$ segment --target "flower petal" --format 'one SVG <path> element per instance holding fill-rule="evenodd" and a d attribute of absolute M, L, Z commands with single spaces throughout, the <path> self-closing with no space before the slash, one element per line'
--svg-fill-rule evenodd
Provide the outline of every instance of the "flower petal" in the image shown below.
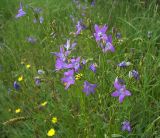
<path fill-rule="evenodd" d="M 122 103 L 125 97 L 125 95 L 120 95 L 119 98 L 119 102 Z"/>
<path fill-rule="evenodd" d="M 112 93 L 111 96 L 116 97 L 120 96 L 120 93 L 117 91 L 116 91 Z"/>

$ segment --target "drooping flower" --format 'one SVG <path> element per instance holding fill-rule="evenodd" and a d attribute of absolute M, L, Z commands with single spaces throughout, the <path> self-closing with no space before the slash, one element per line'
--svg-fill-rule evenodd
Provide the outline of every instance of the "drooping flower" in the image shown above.
<path fill-rule="evenodd" d="M 70 61 L 72 65 L 72 67 L 75 71 L 76 72 L 79 70 L 80 66 L 80 57 L 76 58 L 77 59 L 74 58 L 70 60 Z M 69 66 L 70 66 L 70 65 L 69 64 Z"/>
<path fill-rule="evenodd" d="M 80 21 L 79 20 L 76 26 L 77 32 L 76 30 L 76 35 L 79 35 L 81 32 L 83 28 L 83 26 L 82 26 Z"/>
<path fill-rule="evenodd" d="M 38 87 L 40 85 L 41 81 L 41 79 L 39 77 L 35 77 L 35 83 Z"/>
<path fill-rule="evenodd" d="M 55 124 L 57 123 L 57 117 L 52 117 L 52 123 Z"/>
<path fill-rule="evenodd" d="M 15 80 L 13 86 L 16 90 L 19 90 L 20 88 L 20 86 Z"/>
<path fill-rule="evenodd" d="M 75 42 L 71 44 L 70 40 L 69 38 L 64 46 L 68 52 L 68 50 L 73 50 L 77 44 L 76 42 L 75 44 Z"/>
<path fill-rule="evenodd" d="M 121 104 L 126 96 L 131 96 L 131 95 L 130 91 L 127 90 L 125 85 L 124 84 L 120 84 L 120 80 L 117 78 L 116 77 L 114 84 L 115 89 L 117 90 L 110 95 L 114 97 L 119 97 L 119 101 Z"/>
<path fill-rule="evenodd" d="M 95 63 L 93 64 L 91 64 L 89 68 L 89 69 L 95 73 L 96 72 L 97 64 Z"/>
<path fill-rule="evenodd" d="M 26 13 L 24 10 L 23 12 L 22 5 L 20 2 L 20 7 L 18 11 L 18 15 L 17 13 L 16 18 L 19 18 L 27 14 Z"/>
<path fill-rule="evenodd" d="M 120 32 L 117 32 L 116 34 L 116 38 L 119 39 L 123 38 L 122 37 Z"/>
<path fill-rule="evenodd" d="M 81 63 L 84 65 L 88 62 L 84 59 L 82 59 Z"/>
<path fill-rule="evenodd" d="M 64 73 L 64 78 L 61 79 L 62 81 L 65 85 L 65 89 L 68 89 L 70 86 L 71 85 L 75 83 L 74 70 L 70 70 Z"/>
<path fill-rule="evenodd" d="M 102 48 L 101 46 L 103 52 L 105 53 L 105 52 L 109 51 L 114 52 L 115 50 L 115 49 L 112 43 L 112 36 L 111 35 L 107 37 L 106 36 L 106 41 L 105 42 L 103 46 L 102 44 Z"/>
<path fill-rule="evenodd" d="M 36 72 L 40 75 L 45 74 L 45 73 L 46 72 L 41 69 L 40 69 Z"/>
<path fill-rule="evenodd" d="M 126 67 L 131 65 L 131 62 L 122 61 L 122 62 L 117 65 L 120 67 Z"/>
<path fill-rule="evenodd" d="M 55 129 L 51 128 L 47 133 L 47 136 L 51 137 L 55 135 Z"/>
<path fill-rule="evenodd" d="M 37 41 L 38 40 L 34 37 L 27 37 L 27 42 L 32 43 L 30 44 L 35 44 Z"/>
<path fill-rule="evenodd" d="M 95 92 L 95 88 L 98 86 L 96 84 L 92 84 L 87 81 L 85 81 L 83 86 L 84 88 L 83 87 L 83 92 L 85 92 L 87 96 L 90 94 Z"/>
<path fill-rule="evenodd" d="M 139 74 L 136 70 L 132 70 L 130 71 L 129 72 L 129 78 L 133 78 L 137 80 L 141 79 L 140 78 Z"/>
<path fill-rule="evenodd" d="M 39 19 L 40 24 L 42 24 L 44 20 L 45 19 L 41 16 Z"/>
<path fill-rule="evenodd" d="M 95 6 L 96 0 L 92 0 L 91 5 L 91 6 Z"/>
<path fill-rule="evenodd" d="M 97 42 L 101 40 L 105 41 L 107 37 L 106 32 L 108 27 L 105 25 L 101 27 L 100 27 L 96 24 L 94 27 L 95 31 L 94 35 Z"/>
<path fill-rule="evenodd" d="M 129 121 L 125 121 L 123 122 L 122 123 L 122 131 L 126 131 L 131 132 L 131 126 Z"/>

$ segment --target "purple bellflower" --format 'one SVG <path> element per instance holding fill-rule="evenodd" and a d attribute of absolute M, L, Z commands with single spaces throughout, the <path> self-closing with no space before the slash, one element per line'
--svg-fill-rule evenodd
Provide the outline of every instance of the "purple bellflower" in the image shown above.
<path fill-rule="evenodd" d="M 131 65 L 131 63 L 129 62 L 123 61 L 117 65 L 120 67 L 126 67 Z"/>
<path fill-rule="evenodd" d="M 95 63 L 93 64 L 91 64 L 89 68 L 89 69 L 95 73 L 96 72 L 97 64 Z"/>
<path fill-rule="evenodd" d="M 19 90 L 20 88 L 20 86 L 15 80 L 13 85 L 16 90 Z"/>
<path fill-rule="evenodd" d="M 40 24 L 42 24 L 44 20 L 45 19 L 41 16 L 39 19 Z"/>
<path fill-rule="evenodd" d="M 97 42 L 101 40 L 105 41 L 107 37 L 107 35 L 105 34 L 108 28 L 106 25 L 105 25 L 101 27 L 100 27 L 96 24 L 94 27 L 95 31 L 94 35 Z"/>
<path fill-rule="evenodd" d="M 114 46 L 112 44 L 112 36 L 111 35 L 106 38 L 106 42 L 104 46 L 103 45 L 102 50 L 104 53 L 108 51 L 114 52 L 115 50 Z"/>
<path fill-rule="evenodd" d="M 92 84 L 87 81 L 85 81 L 84 84 L 83 88 L 84 86 L 83 91 L 84 92 L 85 92 L 87 96 L 90 94 L 95 92 L 95 88 L 98 86 L 96 84 Z"/>
<path fill-rule="evenodd" d="M 32 37 L 27 37 L 27 41 L 32 44 L 35 44 L 37 40 L 36 38 Z"/>
<path fill-rule="evenodd" d="M 131 126 L 129 121 L 124 121 L 122 124 L 122 131 L 126 131 L 131 132 Z"/>
<path fill-rule="evenodd" d="M 20 7 L 18 11 L 18 15 L 17 13 L 16 18 L 19 18 L 25 15 L 26 15 L 26 11 L 25 13 L 22 8 L 22 4 L 20 2 Z"/>
<path fill-rule="evenodd" d="M 68 62 L 61 60 L 63 59 L 57 58 L 56 60 L 55 67 L 57 71 L 61 70 L 62 69 L 68 69 L 73 67 L 73 65 L 71 64 L 66 63 Z"/>
<path fill-rule="evenodd" d="M 76 73 L 79 69 L 80 67 L 80 57 L 79 57 L 75 59 L 74 58 L 70 60 L 72 65 L 72 67 Z M 69 66 L 70 66 L 70 65 L 69 64 Z"/>
<path fill-rule="evenodd" d="M 61 79 L 62 81 L 65 85 L 65 89 L 68 89 L 70 86 L 71 85 L 75 83 L 74 70 L 70 70 L 64 73 L 64 78 Z"/>
<path fill-rule="evenodd" d="M 127 90 L 125 85 L 124 84 L 120 84 L 120 82 L 118 78 L 116 78 L 114 84 L 114 86 L 116 89 L 117 90 L 110 95 L 114 97 L 119 97 L 119 101 L 121 104 L 126 96 L 131 96 L 131 95 L 130 91 Z"/>
<path fill-rule="evenodd" d="M 76 26 L 77 32 L 76 30 L 76 35 L 79 35 L 83 29 L 83 26 L 82 26 L 80 21 L 79 20 Z"/>
<path fill-rule="evenodd" d="M 131 70 L 133 71 L 129 71 L 129 78 L 133 78 L 137 80 L 141 79 L 140 78 L 139 73 L 135 70 Z"/>
<path fill-rule="evenodd" d="M 63 47 L 61 46 L 60 48 L 60 52 L 51 52 L 51 54 L 53 54 L 60 59 L 60 60 L 65 61 L 67 57 L 71 52 L 69 51 L 65 51 Z"/>

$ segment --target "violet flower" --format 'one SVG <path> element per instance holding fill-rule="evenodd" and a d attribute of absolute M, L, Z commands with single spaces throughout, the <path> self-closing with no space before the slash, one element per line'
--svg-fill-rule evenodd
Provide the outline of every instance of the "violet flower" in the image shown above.
<path fill-rule="evenodd" d="M 124 84 L 120 84 L 120 82 L 118 78 L 116 78 L 114 84 L 115 89 L 117 90 L 110 95 L 114 97 L 119 97 L 119 101 L 121 104 L 126 96 L 131 96 L 131 95 L 130 91 L 127 90 L 125 85 Z"/>
<path fill-rule="evenodd" d="M 104 53 L 108 51 L 114 52 L 115 50 L 115 49 L 112 43 L 112 36 L 111 35 L 106 38 L 106 43 L 105 44 L 102 48 L 102 50 Z"/>
<path fill-rule="evenodd" d="M 91 5 L 91 6 L 95 6 L 96 0 L 92 0 Z"/>
<path fill-rule="evenodd" d="M 93 64 L 91 64 L 89 68 L 89 69 L 95 73 L 96 72 L 97 64 L 95 63 Z"/>
<path fill-rule="evenodd" d="M 20 2 L 20 7 L 18 11 L 18 15 L 17 13 L 16 18 L 19 18 L 25 15 L 26 15 L 26 11 L 25 13 L 22 8 L 22 4 Z"/>
<path fill-rule="evenodd" d="M 61 79 L 62 81 L 65 85 L 65 89 L 68 89 L 70 86 L 71 85 L 75 83 L 74 70 L 70 70 L 64 73 L 64 78 Z"/>
<path fill-rule="evenodd" d="M 45 19 L 41 16 L 39 19 L 40 24 L 42 24 L 44 20 Z"/>
<path fill-rule="evenodd" d="M 122 124 L 122 131 L 126 131 L 131 132 L 131 126 L 129 121 L 124 121 Z"/>
<path fill-rule="evenodd" d="M 123 61 L 117 65 L 120 67 L 126 67 L 132 64 L 129 62 Z"/>
<path fill-rule="evenodd" d="M 70 60 L 72 65 L 72 67 L 75 71 L 76 72 L 79 70 L 80 66 L 80 57 L 79 57 L 75 59 L 74 58 Z M 69 66 L 67 66 L 69 69 L 70 64 Z"/>
<path fill-rule="evenodd" d="M 73 67 L 73 65 L 71 64 L 67 64 L 66 61 L 64 61 L 59 58 L 56 59 L 55 67 L 57 71 L 61 70 L 62 69 L 68 69 Z"/>
<path fill-rule="evenodd" d="M 20 86 L 15 80 L 13 86 L 16 90 L 19 90 L 20 88 Z"/>
<path fill-rule="evenodd" d="M 37 40 L 36 38 L 32 37 L 27 37 L 27 41 L 32 44 L 35 44 Z"/>
<path fill-rule="evenodd" d="M 131 70 L 133 71 L 129 71 L 129 78 L 133 78 L 132 77 L 137 80 L 141 79 L 140 78 L 139 73 L 135 70 Z"/>
<path fill-rule="evenodd" d="M 106 25 L 105 25 L 101 27 L 99 27 L 96 23 L 94 27 L 95 31 L 94 35 L 97 42 L 101 40 L 105 41 L 107 37 L 107 35 L 105 34 L 108 28 Z"/>
<path fill-rule="evenodd" d="M 35 83 L 38 87 L 40 85 L 41 81 L 41 79 L 39 77 L 35 77 Z"/>
<path fill-rule="evenodd" d="M 61 59 L 59 60 L 65 61 L 67 56 L 72 52 L 68 51 L 65 51 L 63 47 L 61 45 L 60 50 L 60 52 L 51 52 L 51 54 L 53 54 L 57 57 Z"/>
<path fill-rule="evenodd" d="M 76 35 L 79 35 L 83 29 L 83 26 L 82 26 L 80 21 L 79 20 L 76 26 L 77 32 L 76 30 Z"/>
<path fill-rule="evenodd" d="M 119 39 L 123 38 L 122 37 L 120 32 L 117 32 L 116 34 L 116 38 Z"/>
<path fill-rule="evenodd" d="M 96 84 L 92 84 L 87 81 L 85 81 L 84 84 L 83 88 L 84 86 L 83 91 L 84 92 L 85 92 L 87 96 L 90 94 L 95 92 L 95 88 L 98 86 Z"/>

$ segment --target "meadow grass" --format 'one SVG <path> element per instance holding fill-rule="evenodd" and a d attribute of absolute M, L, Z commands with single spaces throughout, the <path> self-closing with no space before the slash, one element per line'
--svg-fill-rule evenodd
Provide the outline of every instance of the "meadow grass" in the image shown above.
<path fill-rule="evenodd" d="M 78 10 L 72 0 L 24 0 L 23 5 L 26 15 L 19 19 L 15 19 L 19 6 L 19 1 L 0 0 L 0 26 L 1 30 L 0 39 L 0 130 L 0 138 L 43 138 L 47 137 L 47 133 L 51 128 L 55 129 L 56 133 L 54 137 L 61 138 L 110 138 L 114 137 L 133 138 L 160 138 L 160 94 L 159 96 L 160 83 L 160 8 L 156 0 L 145 1 L 141 0 L 97 0 L 94 7 L 89 6 L 91 1 L 81 1 L 81 5 L 87 5 L 86 16 L 82 18 L 81 10 Z M 55 57 L 50 52 L 58 52 L 60 45 L 65 44 L 68 38 L 78 41 L 76 48 L 71 55 L 76 57 L 80 56 L 85 59 L 89 59 L 98 65 L 97 70 L 95 74 L 89 70 L 89 63 L 80 71 L 84 76 L 66 91 L 64 86 L 61 82 L 63 71 L 55 72 Z M 95 24 L 101 25 L 105 24 L 109 26 L 107 34 L 112 34 L 115 50 L 114 54 L 109 52 L 104 54 L 97 45 L 93 36 Z M 111 93 L 115 90 L 113 86 L 114 81 L 117 76 L 124 79 L 126 84 L 127 89 L 131 91 L 132 96 L 125 98 L 124 102 L 120 104 L 117 98 L 112 97 Z M 76 21 L 83 18 L 87 27 L 80 35 L 74 37 L 71 32 L 75 32 L 76 28 L 69 15 L 74 15 Z M 85 80 L 98 85 L 94 94 L 87 96 L 82 92 L 83 88 L 83 83 Z M 38 23 L 34 24 L 33 21 L 34 15 L 31 7 L 41 7 L 43 10 L 41 14 L 44 18 L 43 24 Z M 121 131 L 121 123 L 126 120 L 130 120 L 132 130 L 130 133 Z M 41 77 L 43 81 L 40 86 L 36 86 L 34 78 L 38 76 L 37 71 L 39 68 L 46 72 Z M 128 77 L 128 71 L 135 69 L 140 73 L 140 80 L 135 80 Z M 133 65 L 122 69 L 116 66 L 122 61 L 130 61 Z M 19 82 L 21 87 L 18 91 L 14 89 L 13 84 L 22 74 L 23 80 Z M 29 36 L 33 36 L 37 38 L 37 42 L 33 44 L 28 43 L 25 39 Z M 115 36 L 117 32 L 121 32 L 123 42 L 119 43 Z M 58 121 L 54 125 L 51 121 L 53 117 L 57 117 Z M 21 113 L 14 113 L 17 108 L 21 109 Z M 152 31 L 150 39 L 146 34 Z M 32 65 L 29 69 L 25 67 L 28 64 Z M 48 103 L 44 106 L 40 105 L 45 102 Z"/>

